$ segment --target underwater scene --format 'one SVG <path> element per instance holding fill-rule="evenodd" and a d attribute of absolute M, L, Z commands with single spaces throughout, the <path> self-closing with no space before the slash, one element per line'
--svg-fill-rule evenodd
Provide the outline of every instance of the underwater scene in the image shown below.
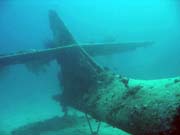
<path fill-rule="evenodd" d="M 180 135 L 180 1 L 176 0 L 0 0 L 0 135 Z"/>

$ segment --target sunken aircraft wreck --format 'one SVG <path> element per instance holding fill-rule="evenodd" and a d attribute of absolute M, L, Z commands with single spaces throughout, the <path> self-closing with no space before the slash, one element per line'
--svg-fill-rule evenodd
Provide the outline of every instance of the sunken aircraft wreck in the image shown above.
<path fill-rule="evenodd" d="M 180 135 L 180 77 L 160 79 L 158 80 L 137 80 L 120 76 L 102 67 L 93 60 L 93 56 L 102 55 L 108 55 L 119 52 L 132 50 L 139 47 L 145 47 L 151 45 L 153 42 L 127 43 L 116 43 L 84 44 L 78 44 L 66 27 L 55 11 L 49 11 L 50 27 L 53 33 L 55 47 L 43 50 L 36 51 L 22 52 L 0 56 L 0 66 L 3 67 L 15 64 L 26 64 L 35 61 L 41 63 L 45 63 L 45 61 L 50 61 L 56 59 L 57 63 L 60 65 L 62 78 L 61 83 L 63 86 L 63 92 L 60 94 L 55 96 L 54 99 L 58 102 L 65 108 L 69 106 L 88 114 L 99 121 L 102 121 L 127 132 L 134 135 Z M 19 135 L 16 132 L 14 131 L 14 135 Z"/>

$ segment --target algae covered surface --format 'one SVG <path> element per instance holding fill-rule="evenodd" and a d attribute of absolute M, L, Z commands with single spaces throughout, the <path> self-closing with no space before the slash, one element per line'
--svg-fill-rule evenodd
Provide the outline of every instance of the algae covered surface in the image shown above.
<path fill-rule="evenodd" d="M 99 131 L 99 135 L 129 135 L 123 131 L 141 135 L 145 132 L 153 132 L 166 130 L 166 134 L 162 131 L 160 134 L 170 135 L 171 126 L 176 130 L 179 123 L 180 85 L 180 62 L 179 58 L 180 50 L 179 30 L 180 22 L 180 2 L 171 0 L 151 0 L 147 1 L 137 0 L 128 0 L 124 1 L 116 0 L 100 0 L 96 1 L 88 0 L 37 0 L 0 0 L 0 110 L 0 135 L 79 135 L 91 134 L 87 121 L 84 114 L 73 115 L 71 114 L 66 117 L 62 116 L 67 113 L 66 105 L 69 105 L 79 110 L 92 115 L 91 122 L 95 130 L 98 124 L 96 120 L 101 121 L 101 127 Z M 70 45 L 76 47 L 53 52 L 58 46 Z M 42 55 L 39 51 L 46 52 L 50 49 L 50 53 Z M 86 45 L 84 48 L 76 45 Z M 52 22 L 48 19 L 52 18 Z M 8 56 L 6 60 L 4 56 Z"/>

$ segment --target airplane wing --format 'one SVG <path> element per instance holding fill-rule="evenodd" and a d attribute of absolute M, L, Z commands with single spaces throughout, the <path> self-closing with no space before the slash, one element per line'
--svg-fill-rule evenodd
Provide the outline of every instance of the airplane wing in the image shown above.
<path fill-rule="evenodd" d="M 70 49 L 75 47 L 79 47 L 76 45 L 68 45 L 66 46 L 62 46 L 54 48 L 39 50 L 22 51 L 20 52 L 2 55 L 0 57 L 0 66 L 4 66 L 18 64 L 25 64 L 32 61 L 40 60 L 45 60 L 50 61 L 55 59 L 59 57 L 59 53 L 63 50 L 66 49 Z M 80 46 L 91 56 L 92 56 L 111 55 L 115 53 L 119 53 L 133 50 L 137 48 L 144 47 L 146 47 L 153 44 L 153 42 L 133 42 L 131 43 L 109 43 L 87 44 L 82 44 L 78 45 Z"/>
<path fill-rule="evenodd" d="M 130 51 L 140 47 L 146 47 L 154 43 L 152 42 L 141 42 L 121 43 L 106 43 L 86 44 L 77 44 L 77 43 L 73 36 L 61 19 L 61 17 L 60 19 L 55 11 L 50 11 L 49 14 L 50 27 L 53 33 L 54 40 L 53 38 L 53 40 L 55 44 L 55 48 L 44 49 L 42 50 L 37 50 L 23 51 L 15 53 L 0 55 L 0 65 L 1 67 L 10 65 L 19 64 L 27 64 L 33 62 L 33 61 L 41 63 L 48 62 L 55 59 L 61 60 L 59 59 L 60 55 L 60 52 L 64 49 L 72 49 L 72 48 L 81 46 L 90 56 L 110 55 L 115 53 L 119 53 L 127 51 Z"/>
<path fill-rule="evenodd" d="M 145 47 L 149 46 L 153 44 L 153 42 L 131 42 L 127 43 L 104 43 L 84 45 L 82 46 L 84 49 L 85 50 L 92 56 L 99 56 L 106 55 L 110 55 L 118 53 L 126 52 L 134 50 L 141 47 Z"/>

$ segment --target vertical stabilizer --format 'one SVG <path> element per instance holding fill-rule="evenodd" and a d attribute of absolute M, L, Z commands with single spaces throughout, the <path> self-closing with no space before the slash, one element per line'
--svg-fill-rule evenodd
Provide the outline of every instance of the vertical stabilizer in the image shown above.
<path fill-rule="evenodd" d="M 60 65 L 61 65 L 62 79 L 62 84 L 64 88 L 64 90 L 61 97 L 61 103 L 65 102 L 69 104 L 73 104 L 78 99 L 79 93 L 83 93 L 82 94 L 97 83 L 96 77 L 98 72 L 102 70 L 101 69 L 88 55 L 84 49 L 77 45 L 76 41 L 68 30 L 63 22 L 59 17 L 55 11 L 50 11 L 49 13 L 50 27 L 53 33 L 54 39 L 55 44 L 58 46 L 64 46 L 72 44 L 74 44 L 78 46 L 68 49 L 68 48 L 61 51 L 57 60 Z M 71 92 L 74 91 L 73 93 Z"/>
<path fill-rule="evenodd" d="M 62 18 L 59 18 L 56 12 L 52 10 L 50 10 L 49 13 L 50 27 L 52 31 L 55 44 L 57 45 L 55 46 L 61 46 L 73 44 L 76 44 L 76 42 L 74 38 L 67 28 L 66 27 L 62 20 L 60 19 Z"/>

